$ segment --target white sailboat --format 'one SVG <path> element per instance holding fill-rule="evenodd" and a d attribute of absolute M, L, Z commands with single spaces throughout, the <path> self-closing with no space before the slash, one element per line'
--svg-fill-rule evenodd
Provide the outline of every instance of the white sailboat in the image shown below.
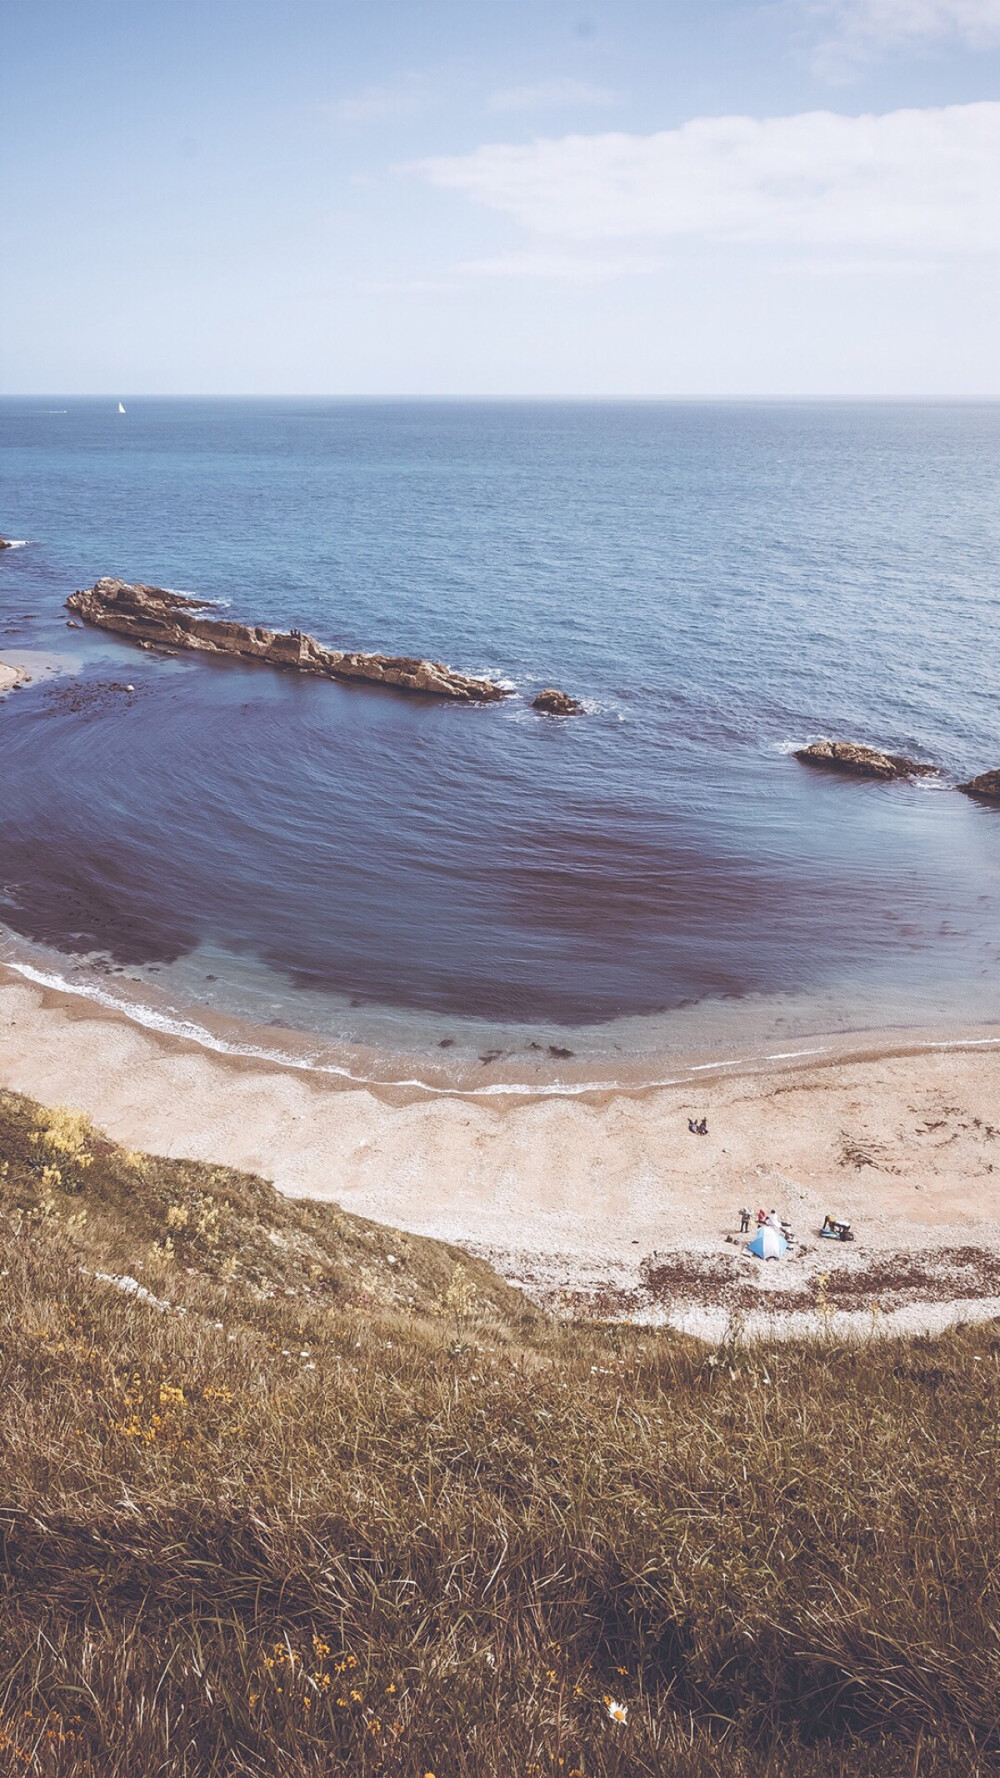
<path fill-rule="evenodd" d="M 120 415 L 124 415 L 127 411 L 121 401 L 119 401 L 117 410 Z"/>

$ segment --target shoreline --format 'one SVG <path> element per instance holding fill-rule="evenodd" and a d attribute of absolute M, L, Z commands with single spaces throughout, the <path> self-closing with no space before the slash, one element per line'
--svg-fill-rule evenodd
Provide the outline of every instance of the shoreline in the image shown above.
<path fill-rule="evenodd" d="M 10 663 L 0 660 L 0 698 L 25 684 L 30 683 L 31 676 L 22 668 Z"/>
<path fill-rule="evenodd" d="M 434 1051 L 442 1046 L 395 1046 L 329 1036 L 273 1021 L 265 1026 L 240 1015 L 194 1003 L 183 1008 L 150 981 L 81 969 L 78 979 L 59 972 L 44 958 L 14 956 L 0 952 L 0 983 L 26 981 L 67 1008 L 121 1021 L 169 1044 L 179 1044 L 232 1063 L 285 1071 L 345 1090 L 370 1090 L 379 1094 L 471 1100 L 600 1099 L 615 1095 L 640 1095 L 675 1088 L 707 1086 L 714 1077 L 732 1079 L 865 1062 L 937 1052 L 1000 1049 L 1000 1021 L 905 1023 L 768 1037 L 720 1043 L 718 1034 L 680 1049 L 648 1048 L 590 1056 L 564 1048 L 533 1058 L 520 1049 L 475 1057 L 459 1051 L 446 1059 Z M 745 1053 L 735 1056 L 714 1053 L 740 1047 Z M 771 1049 L 774 1042 L 789 1042 L 793 1048 Z"/>
<path fill-rule="evenodd" d="M 662 1080 L 623 1077 L 615 1082 L 491 1083 L 490 1089 L 353 1079 L 296 1063 L 206 1048 L 190 1037 L 145 1028 L 116 1008 L 33 982 L 4 964 L 0 968 L 0 1085 L 53 1105 L 72 1105 L 127 1147 L 238 1167 L 265 1176 L 289 1196 L 328 1199 L 376 1221 L 466 1246 L 543 1304 L 586 1315 L 702 1328 L 712 1338 L 726 1325 L 794 1329 L 813 1316 L 819 1273 L 834 1277 L 833 1327 L 868 1326 L 864 1302 L 879 1301 L 885 1332 L 898 1316 L 909 1331 L 944 1313 L 956 1320 L 1000 1298 L 1000 1036 L 995 1032 L 863 1033 L 754 1058 L 673 1065 Z M 787 1213 L 809 1251 L 779 1266 L 745 1260 L 735 1232 L 743 1204 Z M 851 1247 L 815 1238 L 827 1210 L 854 1222 L 859 1239 Z M 708 1116 L 708 1138 L 691 1136 L 687 1118 Z"/>

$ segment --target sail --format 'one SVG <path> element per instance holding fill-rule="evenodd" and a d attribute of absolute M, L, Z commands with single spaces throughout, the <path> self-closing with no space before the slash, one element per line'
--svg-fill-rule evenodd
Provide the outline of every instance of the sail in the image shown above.
<path fill-rule="evenodd" d="M 123 404 L 119 400 L 118 405 L 118 413 L 123 415 L 127 412 Z"/>

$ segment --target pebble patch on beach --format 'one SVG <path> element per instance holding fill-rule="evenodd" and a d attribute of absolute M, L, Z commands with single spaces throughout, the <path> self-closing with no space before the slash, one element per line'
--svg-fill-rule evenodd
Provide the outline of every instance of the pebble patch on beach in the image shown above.
<path fill-rule="evenodd" d="M 480 1253 L 545 1310 L 586 1320 L 623 1320 L 646 1324 L 678 1323 L 693 1311 L 713 1318 L 744 1318 L 807 1317 L 821 1327 L 844 1317 L 878 1318 L 945 1304 L 958 1306 L 1000 1299 L 1000 1253 L 970 1245 L 917 1252 L 882 1250 L 868 1254 L 821 1242 L 809 1251 L 778 1262 L 757 1260 L 743 1248 L 724 1252 L 674 1250 L 643 1256 L 634 1269 L 611 1265 L 582 1276 L 579 1261 L 573 1261 L 570 1284 L 557 1255 L 512 1255 L 484 1249 Z"/>

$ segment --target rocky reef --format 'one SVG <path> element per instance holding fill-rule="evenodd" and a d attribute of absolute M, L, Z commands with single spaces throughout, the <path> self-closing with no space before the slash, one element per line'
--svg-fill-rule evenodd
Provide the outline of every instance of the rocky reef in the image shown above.
<path fill-rule="evenodd" d="M 935 775 L 938 768 L 899 755 L 891 754 L 859 743 L 822 740 L 795 751 L 795 758 L 807 765 L 862 778 L 886 780 Z"/>
<path fill-rule="evenodd" d="M 0 550 L 11 548 L 12 544 L 0 535 Z"/>
<path fill-rule="evenodd" d="M 984 772 L 971 780 L 957 786 L 960 791 L 970 796 L 1000 801 L 1000 768 Z"/>
<path fill-rule="evenodd" d="M 464 675 L 443 664 L 416 658 L 346 652 L 324 648 L 314 637 L 294 630 L 286 633 L 206 615 L 208 603 L 159 588 L 104 577 L 91 588 L 73 593 L 66 602 L 67 608 L 89 623 L 128 638 L 145 647 L 178 648 L 231 656 L 338 680 L 351 680 L 465 702 L 494 702 L 508 695 L 506 688 L 492 681 Z"/>
<path fill-rule="evenodd" d="M 533 700 L 532 707 L 538 711 L 558 716 L 565 716 L 582 713 L 583 707 L 582 703 L 568 694 L 555 688 L 549 687 L 540 691 Z"/>

